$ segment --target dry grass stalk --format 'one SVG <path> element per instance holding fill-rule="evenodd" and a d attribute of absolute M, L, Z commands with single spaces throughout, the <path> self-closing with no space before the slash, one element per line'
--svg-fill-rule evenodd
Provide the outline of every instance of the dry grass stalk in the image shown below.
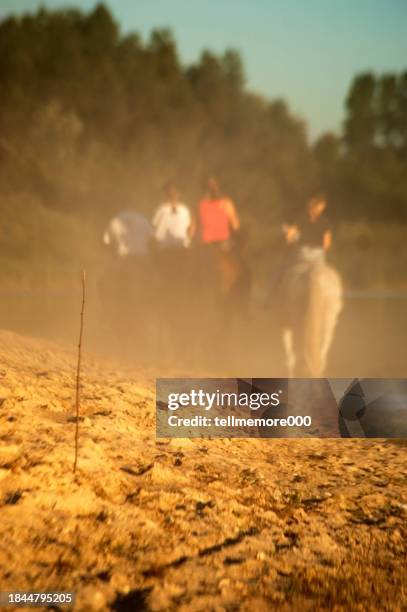
<path fill-rule="evenodd" d="M 80 327 L 78 347 L 78 353 L 76 377 L 76 392 L 75 409 L 76 413 L 75 426 L 75 453 L 73 470 L 74 474 L 76 471 L 78 459 L 79 435 L 79 424 L 80 402 L 80 376 L 81 370 L 82 348 L 82 344 L 84 321 L 85 293 L 85 287 L 86 275 L 85 270 L 83 270 L 82 277 L 82 304 L 80 316 Z"/>

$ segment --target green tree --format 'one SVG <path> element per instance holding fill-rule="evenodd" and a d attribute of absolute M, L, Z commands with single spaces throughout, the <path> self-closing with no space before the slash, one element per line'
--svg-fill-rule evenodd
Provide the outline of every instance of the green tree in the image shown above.
<path fill-rule="evenodd" d="M 366 73 L 356 77 L 352 84 L 346 101 L 347 117 L 345 123 L 345 141 L 350 150 L 356 152 L 368 152 L 373 146 L 375 142 L 377 114 L 376 113 L 375 101 L 376 83 L 374 75 L 370 73 Z"/>

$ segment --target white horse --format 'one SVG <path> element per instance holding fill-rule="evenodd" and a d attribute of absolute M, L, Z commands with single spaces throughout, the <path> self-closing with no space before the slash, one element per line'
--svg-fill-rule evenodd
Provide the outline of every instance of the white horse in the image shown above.
<path fill-rule="evenodd" d="M 312 249 L 304 252 L 298 260 L 288 267 L 284 275 L 281 287 L 283 308 L 282 313 L 283 339 L 289 373 L 289 376 L 318 378 L 322 376 L 325 370 L 328 353 L 332 342 L 337 321 L 343 305 L 343 293 L 341 280 L 337 272 L 331 267 L 325 263 L 323 256 L 319 249 Z"/>

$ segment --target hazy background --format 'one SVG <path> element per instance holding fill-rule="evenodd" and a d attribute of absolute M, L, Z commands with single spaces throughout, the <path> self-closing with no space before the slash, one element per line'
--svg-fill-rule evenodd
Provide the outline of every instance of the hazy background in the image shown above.
<path fill-rule="evenodd" d="M 336 231 L 332 257 L 350 288 L 405 286 L 406 254 L 404 242 L 407 206 L 407 71 L 401 70 L 406 40 L 399 35 L 404 18 L 402 2 L 386 3 L 387 18 L 366 21 L 363 36 L 370 41 L 361 57 L 347 45 L 357 27 L 368 4 L 377 12 L 384 3 L 361 3 L 360 9 L 323 10 L 318 2 L 311 2 L 304 22 L 292 3 L 274 5 L 273 13 L 261 2 L 256 2 L 247 21 L 241 2 L 228 14 L 224 2 L 217 9 L 209 2 L 205 20 L 187 10 L 181 18 L 182 3 L 171 3 L 172 13 L 155 14 L 161 4 L 115 3 L 113 8 L 121 18 L 122 28 L 107 6 L 99 5 L 85 13 L 76 8 L 22 13 L 36 2 L 19 2 L 19 18 L 8 14 L 12 7 L 3 2 L 0 29 L 0 153 L 2 222 L 0 232 L 1 283 L 9 284 L 63 283 L 83 265 L 97 265 L 102 255 L 101 233 L 111 214 L 125 206 L 151 214 L 161 197 L 161 186 L 171 177 L 179 182 L 185 201 L 193 208 L 200 193 L 203 177 L 209 172 L 218 173 L 227 191 L 234 197 L 251 237 L 250 252 L 257 281 L 264 282 L 281 250 L 280 222 L 296 216 L 310 193 L 326 190 Z M 205 51 L 190 64 L 184 58 L 194 54 L 185 37 L 187 22 L 201 28 L 195 50 L 213 39 L 218 49 L 222 30 L 224 45 L 233 38 L 238 47 L 250 47 L 249 60 L 254 76 L 246 69 L 242 55 L 237 50 Z M 338 109 L 345 99 L 343 124 L 339 131 L 321 134 L 312 143 L 307 135 L 307 118 L 316 132 L 322 108 L 332 109 L 326 98 L 334 93 Z M 130 23 L 145 29 L 153 17 L 159 24 L 180 22 L 185 46 L 184 57 L 179 57 L 177 31 L 154 30 L 147 36 L 131 31 Z M 263 91 L 283 88 L 295 107 L 303 110 L 304 117 L 293 114 L 287 101 L 253 93 L 249 85 L 263 73 Z M 374 72 L 351 75 L 355 67 L 375 62 L 377 45 L 382 50 Z M 324 47 L 320 32 L 331 33 L 330 47 L 343 56 L 339 65 Z M 345 90 L 337 91 L 344 65 L 350 78 Z M 270 38 L 262 53 L 257 47 L 264 38 L 267 23 L 270 27 Z M 287 24 L 285 43 L 277 41 L 283 22 Z M 320 60 L 310 70 L 318 39 Z M 384 62 L 395 66 L 391 72 L 380 72 Z M 336 128 L 341 115 L 333 113 L 331 127 Z M 388 32 L 377 38 L 378 27 L 393 28 Z M 307 99 L 311 95 L 314 103 L 307 114 Z M 347 38 L 337 35 L 348 24 Z M 295 92 L 300 83 L 307 96 Z M 260 66 L 268 65 L 269 79 Z M 254 24 L 259 24 L 259 34 L 254 36 Z M 302 33 L 295 35 L 295 23 Z"/>
<path fill-rule="evenodd" d="M 338 372 L 345 374 L 347 342 L 365 325 L 363 337 L 371 338 L 371 329 L 379 329 L 397 368 L 402 362 L 399 349 L 405 329 L 406 301 L 398 298 L 407 287 L 407 92 L 406 37 L 401 36 L 407 19 L 403 2 L 334 3 L 278 3 L 255 2 L 249 10 L 245 3 L 209 3 L 191 8 L 182 2 L 121 2 L 60 9 L 57 1 L 37 10 L 38 2 L 22 1 L 17 3 L 2 2 L 0 31 L 0 274 L 2 326 L 11 326 L 4 312 L 21 313 L 18 330 L 30 312 L 39 333 L 52 322 L 52 310 L 66 304 L 66 291 L 77 284 L 84 266 L 94 287 L 106 263 L 101 237 L 110 216 L 126 207 L 151 215 L 162 197 L 162 187 L 170 178 L 178 182 L 184 201 L 194 209 L 207 173 L 216 173 L 235 202 L 249 235 L 248 260 L 254 276 L 254 295 L 264 293 L 270 275 L 277 268 L 284 248 L 280 223 L 298 218 L 308 197 L 321 189 L 327 194 L 335 241 L 329 260 L 340 270 L 348 296 L 371 296 L 344 309 L 346 328 L 339 336 L 343 346 Z M 173 29 L 150 29 L 150 25 L 169 24 Z M 34 297 L 48 290 L 46 303 Z M 371 355 L 369 343 L 361 348 Z M 63 321 L 62 310 L 54 321 Z M 380 359 L 374 374 L 380 375 Z"/>

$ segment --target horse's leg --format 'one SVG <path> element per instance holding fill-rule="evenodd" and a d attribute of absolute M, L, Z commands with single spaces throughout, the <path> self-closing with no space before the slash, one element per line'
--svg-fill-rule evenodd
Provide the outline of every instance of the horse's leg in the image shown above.
<path fill-rule="evenodd" d="M 286 356 L 286 360 L 288 371 L 288 376 L 291 377 L 294 375 L 294 371 L 296 362 L 296 356 L 294 351 L 293 342 L 293 333 L 292 329 L 284 328 L 283 331 L 283 343 L 285 351 Z"/>
<path fill-rule="evenodd" d="M 321 276 L 321 269 L 318 267 L 310 270 L 307 276 L 308 285 L 307 289 L 308 293 L 302 336 L 303 372 L 302 376 L 317 378 L 322 375 L 323 368 L 321 356 L 321 348 L 323 341 L 324 334 L 323 315 L 324 305 L 323 286 Z"/>
<path fill-rule="evenodd" d="M 339 315 L 342 308 L 342 301 L 339 293 L 336 295 L 329 295 L 326 301 L 323 314 L 324 322 L 324 326 L 321 350 L 321 361 L 322 371 L 325 371 L 328 353 L 331 346 Z"/>

